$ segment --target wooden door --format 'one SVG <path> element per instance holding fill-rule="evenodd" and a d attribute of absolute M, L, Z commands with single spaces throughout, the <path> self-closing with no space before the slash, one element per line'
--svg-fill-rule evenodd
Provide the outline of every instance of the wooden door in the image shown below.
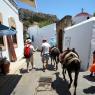
<path fill-rule="evenodd" d="M 60 51 L 61 52 L 62 52 L 63 46 L 63 31 L 61 29 L 58 33 L 58 47 Z"/>
<path fill-rule="evenodd" d="M 13 44 L 13 41 L 11 36 L 7 36 L 8 48 L 10 61 L 14 62 L 14 61 L 18 60 L 17 59 L 15 51 Z"/>

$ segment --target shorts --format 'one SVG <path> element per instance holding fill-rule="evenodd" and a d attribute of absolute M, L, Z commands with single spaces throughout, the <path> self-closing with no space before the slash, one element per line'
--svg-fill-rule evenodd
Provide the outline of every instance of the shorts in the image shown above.
<path fill-rule="evenodd" d="M 49 59 L 49 54 L 43 54 L 42 57 L 42 61 L 48 61 Z"/>
<path fill-rule="evenodd" d="M 26 58 L 26 61 L 29 65 L 29 62 L 33 63 L 33 56 L 32 54 L 30 58 Z"/>

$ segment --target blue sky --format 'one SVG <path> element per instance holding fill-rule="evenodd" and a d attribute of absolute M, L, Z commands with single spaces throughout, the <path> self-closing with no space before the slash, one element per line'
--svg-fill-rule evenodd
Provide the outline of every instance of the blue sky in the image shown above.
<path fill-rule="evenodd" d="M 17 1 L 18 6 L 23 8 L 35 11 L 42 12 L 43 13 L 56 15 L 59 19 L 63 18 L 65 15 L 69 15 L 74 16 L 79 13 L 80 13 L 82 8 L 84 9 L 84 12 L 89 12 L 87 13 L 93 14 L 95 11 L 95 0 L 36 0 L 37 8 L 36 9 L 31 7 L 31 6 L 28 5 L 20 2 L 18 3 Z"/>

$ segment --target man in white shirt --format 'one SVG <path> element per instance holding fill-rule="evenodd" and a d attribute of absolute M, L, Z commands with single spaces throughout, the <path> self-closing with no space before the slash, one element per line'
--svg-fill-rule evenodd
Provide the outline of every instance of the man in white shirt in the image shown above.
<path fill-rule="evenodd" d="M 42 46 L 41 54 L 43 65 L 43 70 L 44 72 L 47 67 L 49 58 L 50 45 L 47 41 L 48 40 L 43 40 L 42 43 L 43 41 L 41 48 Z M 45 65 L 45 63 L 46 63 L 46 64 Z"/>

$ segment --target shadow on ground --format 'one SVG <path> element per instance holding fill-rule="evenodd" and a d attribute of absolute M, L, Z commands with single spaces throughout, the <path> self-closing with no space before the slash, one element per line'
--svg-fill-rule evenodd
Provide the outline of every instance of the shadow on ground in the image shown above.
<path fill-rule="evenodd" d="M 19 70 L 21 74 L 28 73 L 27 70 L 27 69 L 22 68 L 20 69 Z"/>
<path fill-rule="evenodd" d="M 54 71 L 54 65 L 48 64 L 47 69 L 47 70 Z M 36 71 L 43 71 L 43 68 L 35 68 Z"/>
<path fill-rule="evenodd" d="M 57 95 L 71 95 L 71 94 L 68 88 L 68 82 L 67 81 L 62 79 L 62 78 L 59 77 L 59 72 L 55 73 L 56 76 L 56 81 L 55 79 L 52 83 L 52 88 L 56 90 L 55 91 L 59 94 Z"/>
<path fill-rule="evenodd" d="M 91 86 L 85 89 L 83 89 L 83 92 L 87 94 L 91 94 L 95 95 L 95 86 Z"/>
<path fill-rule="evenodd" d="M 84 75 L 83 78 L 87 79 L 89 81 L 95 82 L 95 76 L 92 76 L 92 77 L 89 75 Z"/>
<path fill-rule="evenodd" d="M 36 71 L 43 71 L 43 68 L 35 68 Z"/>
<path fill-rule="evenodd" d="M 22 76 L 23 75 L 3 75 L 1 76 L 0 77 L 0 95 L 10 95 L 18 83 Z"/>
<path fill-rule="evenodd" d="M 48 65 L 47 69 L 51 71 L 54 71 L 55 70 L 54 65 L 48 64 Z"/>

